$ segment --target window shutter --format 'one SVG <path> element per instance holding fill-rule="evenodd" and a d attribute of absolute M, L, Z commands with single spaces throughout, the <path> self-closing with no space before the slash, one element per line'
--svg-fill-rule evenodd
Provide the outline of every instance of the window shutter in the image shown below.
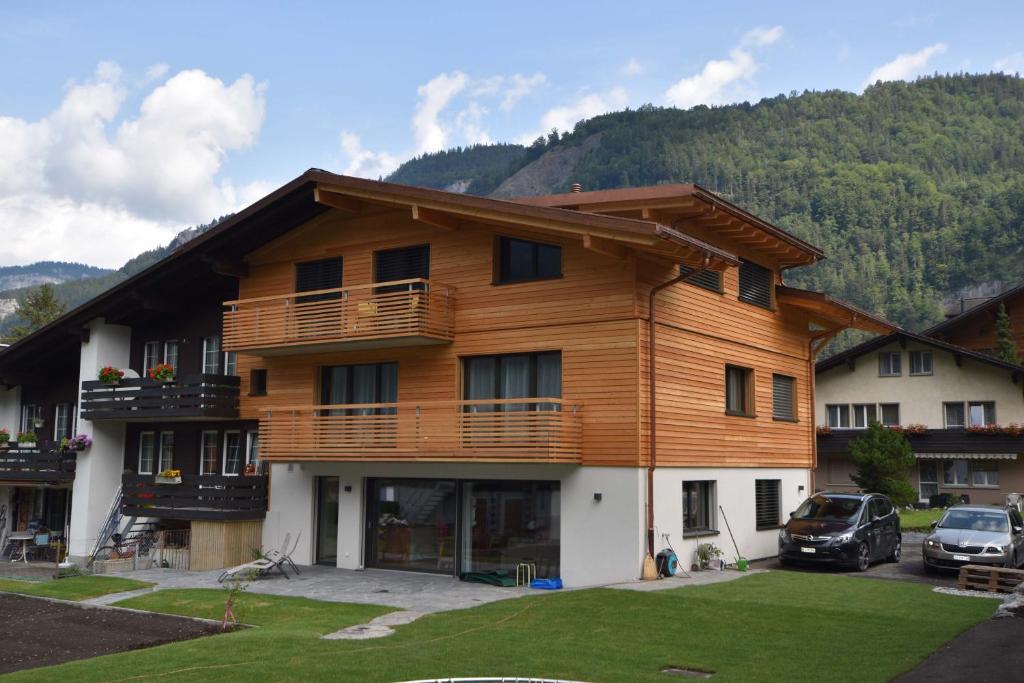
<path fill-rule="evenodd" d="M 711 291 L 720 293 L 723 289 L 722 284 L 722 272 L 710 270 L 705 270 L 687 281 L 687 282 Z M 684 266 L 680 266 L 680 274 L 684 275 L 691 272 L 695 269 Z"/>
<path fill-rule="evenodd" d="M 781 512 L 781 480 L 755 480 L 755 503 L 756 525 L 757 529 L 777 528 L 780 524 Z"/>
<path fill-rule="evenodd" d="M 375 282 L 387 282 L 418 278 L 429 279 L 429 244 L 375 252 Z M 377 288 L 378 293 L 408 289 L 408 285 L 400 285 L 393 288 Z"/>
<path fill-rule="evenodd" d="M 339 257 L 295 264 L 296 280 L 296 292 L 313 291 L 338 288 L 342 287 L 343 275 L 343 259 Z M 340 298 L 340 293 L 333 293 L 298 298 L 300 302 L 333 299 Z"/>
<path fill-rule="evenodd" d="M 775 374 L 773 376 L 773 418 L 777 419 L 790 420 L 795 419 L 795 381 L 793 377 Z"/>
<path fill-rule="evenodd" d="M 739 300 L 768 308 L 772 306 L 772 271 L 757 264 L 742 259 L 739 270 Z"/>

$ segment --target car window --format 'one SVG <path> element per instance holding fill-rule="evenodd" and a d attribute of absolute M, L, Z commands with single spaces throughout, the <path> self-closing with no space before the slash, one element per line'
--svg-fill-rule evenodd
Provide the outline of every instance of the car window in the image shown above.
<path fill-rule="evenodd" d="M 883 498 L 879 498 L 875 499 L 876 504 L 877 503 L 879 511 L 878 514 L 883 517 L 890 515 L 893 511 L 893 507 L 887 499 Z"/>
<path fill-rule="evenodd" d="M 808 499 L 794 512 L 794 517 L 802 519 L 814 519 L 850 522 L 856 519 L 861 506 L 861 500 L 856 498 L 834 497 L 819 494 Z"/>
<path fill-rule="evenodd" d="M 959 509 L 954 508 L 947 511 L 938 524 L 938 528 L 995 532 L 1005 532 L 1009 531 L 1008 517 L 1006 513 L 1000 510 L 987 511 Z"/>

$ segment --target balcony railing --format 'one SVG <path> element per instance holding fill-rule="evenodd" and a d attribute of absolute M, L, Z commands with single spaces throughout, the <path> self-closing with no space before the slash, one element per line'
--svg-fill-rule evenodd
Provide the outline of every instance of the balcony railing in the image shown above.
<path fill-rule="evenodd" d="M 329 405 L 281 407 L 268 410 L 260 417 L 260 440 L 261 460 L 294 461 L 304 460 L 345 461 L 371 460 L 382 461 L 433 460 L 452 461 L 580 463 L 582 447 L 582 427 L 578 407 L 554 398 L 541 397 L 525 399 Z"/>
<path fill-rule="evenodd" d="M 105 420 L 140 421 L 147 420 L 166 421 L 208 419 L 233 419 L 239 416 L 239 378 L 235 376 L 204 374 L 181 377 L 171 382 L 160 382 L 148 379 L 122 379 L 116 386 L 97 381 L 82 382 L 81 417 L 90 421 Z"/>
<path fill-rule="evenodd" d="M 334 349 L 443 343 L 452 341 L 454 314 L 453 290 L 439 283 L 418 278 L 239 300 L 225 302 L 223 333 L 225 350 L 270 355 Z"/>
<path fill-rule="evenodd" d="M 75 476 L 76 461 L 75 452 L 63 453 L 57 449 L 56 444 L 46 443 L 33 448 L 15 447 L 0 450 L 0 481 L 68 482 L 73 480 Z"/>
<path fill-rule="evenodd" d="M 263 519 L 267 509 L 267 476 L 182 475 L 180 483 L 157 483 L 157 478 L 152 475 L 124 474 L 122 480 L 122 513 L 126 516 L 197 520 L 246 520 Z"/>

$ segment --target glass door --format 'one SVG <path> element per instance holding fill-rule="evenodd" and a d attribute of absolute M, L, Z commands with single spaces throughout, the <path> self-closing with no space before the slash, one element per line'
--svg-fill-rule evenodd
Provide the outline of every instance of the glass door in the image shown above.
<path fill-rule="evenodd" d="M 339 477 L 316 477 L 316 555 L 315 560 L 317 564 L 337 566 L 337 552 L 339 513 Z"/>
<path fill-rule="evenodd" d="M 932 460 L 921 460 L 919 463 L 919 489 L 921 502 L 929 502 L 931 496 L 937 495 L 939 491 L 938 484 L 938 461 Z"/>
<path fill-rule="evenodd" d="M 407 479 L 375 479 L 370 482 L 368 494 L 367 535 L 367 565 L 373 567 L 449 573 L 455 573 L 456 506 L 456 483 L 451 480 Z"/>

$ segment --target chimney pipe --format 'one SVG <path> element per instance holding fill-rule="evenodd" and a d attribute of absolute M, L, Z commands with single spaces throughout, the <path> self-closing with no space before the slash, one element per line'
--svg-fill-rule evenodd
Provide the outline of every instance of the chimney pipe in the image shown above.
<path fill-rule="evenodd" d="M 579 183 L 572 183 L 570 189 L 571 193 L 578 193 L 582 192 L 582 185 Z"/>

